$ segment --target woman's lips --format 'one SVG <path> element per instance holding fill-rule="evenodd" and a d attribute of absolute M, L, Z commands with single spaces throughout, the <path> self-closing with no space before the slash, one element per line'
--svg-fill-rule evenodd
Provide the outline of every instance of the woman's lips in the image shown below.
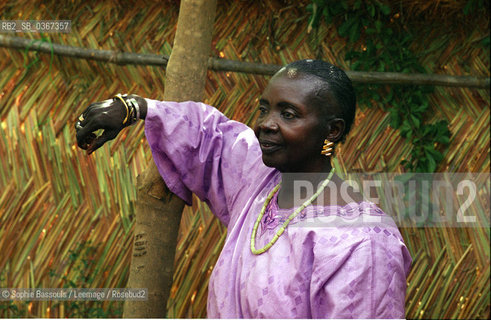
<path fill-rule="evenodd" d="M 261 149 L 264 154 L 267 154 L 275 152 L 281 148 L 282 146 L 279 144 L 269 141 L 260 141 L 260 145 Z"/>

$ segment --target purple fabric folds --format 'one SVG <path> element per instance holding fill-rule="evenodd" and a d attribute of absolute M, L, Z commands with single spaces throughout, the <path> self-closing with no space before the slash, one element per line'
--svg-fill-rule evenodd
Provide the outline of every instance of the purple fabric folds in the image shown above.
<path fill-rule="evenodd" d="M 208 317 L 213 318 L 404 318 L 406 279 L 411 263 L 411 257 L 394 222 L 371 202 L 351 203 L 345 206 L 309 207 L 290 223 L 285 232 L 270 250 L 260 255 L 252 255 L 250 248 L 252 228 L 268 195 L 281 178 L 278 171 L 263 164 L 259 145 L 253 131 L 244 124 L 230 120 L 214 108 L 201 103 L 189 102 L 179 103 L 148 100 L 148 111 L 145 123 L 145 133 L 159 171 L 170 190 L 190 204 L 192 192 L 207 203 L 212 211 L 228 228 L 225 245 L 210 278 L 208 301 Z M 291 211 L 277 208 L 275 196 L 268 207 L 257 234 L 256 247 L 261 248 L 270 241 L 278 228 Z M 352 223 L 353 219 L 364 223 Z"/>

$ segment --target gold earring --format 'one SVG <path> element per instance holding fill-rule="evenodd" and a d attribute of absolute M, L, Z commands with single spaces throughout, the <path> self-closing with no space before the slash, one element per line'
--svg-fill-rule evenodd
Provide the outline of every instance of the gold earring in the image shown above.
<path fill-rule="evenodd" d="M 322 154 L 326 156 L 331 156 L 332 154 L 333 148 L 334 143 L 330 141 L 327 139 L 325 139 L 323 147 L 321 153 Z"/>

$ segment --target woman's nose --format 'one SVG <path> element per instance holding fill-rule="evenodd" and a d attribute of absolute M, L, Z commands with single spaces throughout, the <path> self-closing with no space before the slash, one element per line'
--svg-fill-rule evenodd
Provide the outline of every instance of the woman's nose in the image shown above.
<path fill-rule="evenodd" d="M 264 117 L 260 123 L 260 126 L 261 130 L 266 131 L 277 131 L 279 127 L 278 124 L 276 117 L 272 114 L 271 113 Z"/>

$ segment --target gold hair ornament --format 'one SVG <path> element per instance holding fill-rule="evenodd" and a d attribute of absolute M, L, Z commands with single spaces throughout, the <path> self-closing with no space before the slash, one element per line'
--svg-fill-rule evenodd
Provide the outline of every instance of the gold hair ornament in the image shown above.
<path fill-rule="evenodd" d="M 297 69 L 295 68 L 290 68 L 292 69 L 288 69 L 287 74 L 289 78 L 295 78 L 297 75 Z"/>

